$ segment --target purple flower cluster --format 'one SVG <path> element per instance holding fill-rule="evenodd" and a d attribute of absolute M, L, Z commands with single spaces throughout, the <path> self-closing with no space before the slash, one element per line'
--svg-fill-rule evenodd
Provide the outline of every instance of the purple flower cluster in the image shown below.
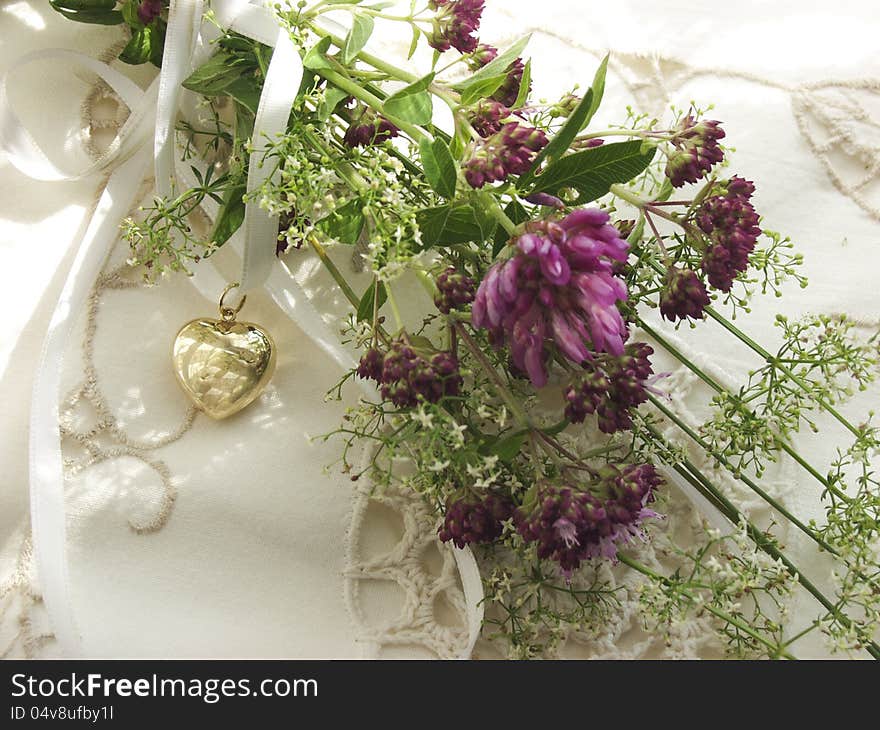
<path fill-rule="evenodd" d="M 667 272 L 663 288 L 661 292 L 659 301 L 661 316 L 669 321 L 682 320 L 687 318 L 702 319 L 704 315 L 704 309 L 710 302 L 706 287 L 694 271 L 688 268 L 671 267 Z"/>
<path fill-rule="evenodd" d="M 495 59 L 498 54 L 498 49 L 491 45 L 480 43 L 471 55 L 467 62 L 473 70 L 477 70 Z"/>
<path fill-rule="evenodd" d="M 712 120 L 702 120 L 698 122 L 689 114 L 681 120 L 671 141 L 675 149 L 667 158 L 666 175 L 674 187 L 682 187 L 686 182 L 695 183 L 711 170 L 713 166 L 723 160 L 724 153 L 717 141 L 725 137 L 725 133 L 720 126 L 720 122 Z"/>
<path fill-rule="evenodd" d="M 506 78 L 495 92 L 493 93 L 492 98 L 508 107 L 513 107 L 518 99 L 520 92 L 525 68 L 521 58 L 516 58 L 506 69 Z"/>
<path fill-rule="evenodd" d="M 508 498 L 494 493 L 490 493 L 483 498 L 469 497 L 457 499 L 450 498 L 446 501 L 444 523 L 438 532 L 441 542 L 452 541 L 457 547 L 462 548 L 469 544 L 490 543 L 502 536 L 503 522 L 514 516 L 514 506 Z"/>
<path fill-rule="evenodd" d="M 431 0 L 430 4 L 432 8 L 438 11 L 433 22 L 433 31 L 428 40 L 429 44 L 438 51 L 443 52 L 453 48 L 462 53 L 471 53 L 477 49 L 478 41 L 476 34 L 479 28 L 485 0 Z"/>
<path fill-rule="evenodd" d="M 702 268 L 711 286 L 722 291 L 729 291 L 735 278 L 748 268 L 749 258 L 761 233 L 758 215 L 750 201 L 755 189 L 753 183 L 738 176 L 734 176 L 721 186 L 721 191 L 706 198 L 697 210 L 695 218 L 697 224 L 709 239 L 709 244 L 703 255 Z"/>
<path fill-rule="evenodd" d="M 476 288 L 476 282 L 470 277 L 457 271 L 454 267 L 449 267 L 436 278 L 437 292 L 434 299 L 437 309 L 441 312 L 446 314 L 455 309 L 460 309 L 474 301 Z"/>
<path fill-rule="evenodd" d="M 398 136 L 399 130 L 393 123 L 369 110 L 364 108 L 360 116 L 350 124 L 343 137 L 343 141 L 348 147 L 353 148 L 377 144 Z"/>
<path fill-rule="evenodd" d="M 509 108 L 514 105 L 519 96 L 525 67 L 521 58 L 517 58 L 510 63 L 505 71 L 506 75 L 505 79 L 489 98 Z M 469 59 L 469 65 L 475 70 L 481 68 L 496 58 L 498 54 L 497 48 L 486 44 L 479 44 Z"/>
<path fill-rule="evenodd" d="M 563 208 L 566 206 L 561 199 L 557 197 L 544 192 L 536 192 L 525 196 L 524 200 L 534 205 L 538 205 L 556 208 Z"/>
<path fill-rule="evenodd" d="M 163 0 L 142 0 L 137 9 L 137 16 L 141 23 L 148 25 L 161 15 L 164 8 Z"/>
<path fill-rule="evenodd" d="M 469 120 L 471 124 L 481 137 L 489 137 L 499 132 L 502 127 L 502 121 L 510 116 L 510 110 L 505 106 L 499 102 L 489 99 L 482 99 L 469 111 Z"/>
<path fill-rule="evenodd" d="M 543 131 L 526 126 L 516 122 L 509 122 L 501 127 L 500 131 L 488 137 L 474 147 L 473 156 L 463 166 L 466 179 L 473 188 L 481 188 L 488 182 L 502 181 L 509 175 L 520 175 L 528 171 L 534 157 L 549 141 Z"/>
<path fill-rule="evenodd" d="M 428 358 L 421 355 L 405 341 L 399 340 L 392 343 L 385 355 L 373 347 L 362 356 L 357 371 L 358 377 L 375 380 L 379 384 L 382 398 L 390 401 L 399 408 L 411 408 L 423 401 L 435 403 L 444 397 L 459 395 L 463 382 L 459 372 L 458 361 L 452 353 L 444 351 L 438 352 Z"/>
<path fill-rule="evenodd" d="M 517 514 L 517 529 L 527 543 L 536 543 L 538 558 L 553 559 L 558 563 L 567 577 L 586 559 L 600 557 L 616 559 L 618 546 L 644 536 L 641 524 L 644 519 L 659 516 L 645 505 L 653 500 L 653 492 L 662 482 L 652 464 L 608 468 L 595 486 L 595 492 L 582 491 L 570 486 L 545 483 L 538 486 L 535 504 L 526 511 L 520 510 Z"/>
<path fill-rule="evenodd" d="M 616 303 L 627 298 L 625 283 L 614 275 L 614 263 L 626 260 L 628 245 L 609 222 L 608 213 L 598 209 L 580 209 L 557 221 L 543 221 L 531 224 L 527 232 L 515 239 L 515 253 L 510 259 L 492 265 L 480 285 L 472 308 L 472 322 L 475 327 L 488 329 L 494 342 L 508 342 L 514 367 L 527 374 L 535 388 L 547 383 L 545 344 L 551 338 L 566 357 L 579 364 L 589 361 L 595 351 L 623 355 L 627 330 Z"/>
<path fill-rule="evenodd" d="M 584 373 L 568 386 L 564 393 L 566 418 L 573 423 L 582 423 L 588 414 L 596 413 L 599 429 L 606 434 L 632 428 L 630 410 L 646 400 L 648 389 L 647 382 L 653 374 L 650 358 L 654 350 L 646 343 L 632 343 L 626 346 L 624 354 L 620 356 L 603 356 L 587 364 Z"/>
<path fill-rule="evenodd" d="M 601 501 L 591 493 L 579 491 L 570 487 L 547 483 L 539 486 L 536 506 L 526 514 L 518 512 L 517 529 L 527 543 L 538 542 L 538 558 L 556 560 L 565 572 L 569 574 L 580 566 L 581 561 L 588 557 L 587 553 L 599 542 L 597 527 L 607 518 Z"/>

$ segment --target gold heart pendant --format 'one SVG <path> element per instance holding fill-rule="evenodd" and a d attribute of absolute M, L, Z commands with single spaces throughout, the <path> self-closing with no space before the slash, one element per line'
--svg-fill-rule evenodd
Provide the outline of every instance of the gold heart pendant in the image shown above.
<path fill-rule="evenodd" d="M 271 378 L 276 365 L 276 349 L 270 334 L 254 323 L 236 321 L 235 316 L 244 304 L 244 297 L 236 310 L 224 306 L 222 296 L 220 306 L 221 319 L 199 318 L 184 325 L 175 338 L 172 354 L 175 375 L 185 393 L 198 408 L 214 419 L 223 419 L 243 409 L 259 396 Z M 224 291 L 224 297 L 234 284 Z"/>

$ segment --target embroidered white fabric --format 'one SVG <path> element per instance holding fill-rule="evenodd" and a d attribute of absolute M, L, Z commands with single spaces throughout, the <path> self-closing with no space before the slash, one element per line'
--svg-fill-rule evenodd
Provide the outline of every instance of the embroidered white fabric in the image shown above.
<path fill-rule="evenodd" d="M 266 326 L 278 341 L 281 357 L 272 387 L 236 429 L 222 429 L 184 404 L 168 367 L 169 340 L 182 322 L 210 311 L 188 281 L 179 277 L 149 289 L 125 264 L 125 247 L 117 245 L 81 316 L 80 337 L 63 364 L 66 392 L 59 426 L 65 448 L 73 596 L 87 654 L 106 656 L 459 656 L 466 642 L 464 598 L 450 550 L 436 541 L 436 525 L 422 503 L 405 494 L 378 494 L 323 467 L 334 460 L 334 446 L 305 439 L 334 428 L 344 406 L 322 401 L 340 372 L 327 356 L 276 311 L 267 296 L 249 296 L 246 316 Z M 747 321 L 748 331 L 773 342 L 775 313 L 848 312 L 876 330 L 879 314 L 875 286 L 880 216 L 880 130 L 876 121 L 880 64 L 873 51 L 880 20 L 870 2 L 839 2 L 824 11 L 795 2 L 743 2 L 699 11 L 683 0 L 623 2 L 593 13 L 577 0 L 552 0 L 540 16 L 533 3 L 489 1 L 482 36 L 503 45 L 531 26 L 536 96 L 552 96 L 589 77 L 605 50 L 613 51 L 601 123 L 619 121 L 626 103 L 661 118 L 669 105 L 711 100 L 738 150 L 733 168 L 759 183 L 757 202 L 768 226 L 789 233 L 804 253 L 811 286 L 804 292 L 793 289 L 780 301 L 762 301 Z M 57 656 L 33 571 L 28 525 L 24 434 L 31 374 L 49 311 L 65 272 L 67 251 L 96 194 L 98 181 L 59 185 L 35 184 L 2 162 L 0 306 L 5 315 L 0 350 L 4 417 L 0 439 L 4 479 L 0 494 L 0 656 Z M 93 154 L 125 118 L 125 110 L 101 84 L 72 85 L 57 71 L 42 69 L 13 90 L 43 139 L 59 138 L 72 154 Z M 559 656 L 626 657 L 709 657 L 722 651 L 706 617 L 676 627 L 668 642 L 642 630 L 635 597 L 636 575 L 605 566 L 601 569 L 620 586 L 621 609 L 596 634 L 571 636 L 558 651 Z M 65 46 L 115 56 L 107 29 L 76 26 L 36 3 L 19 0 L 0 4 L 0 64 L 8 65 L 27 48 Z M 755 362 L 749 352 L 709 325 L 668 336 L 721 382 L 737 383 Z M 703 517 L 675 487 L 668 488 L 667 519 L 656 526 L 641 559 L 658 568 L 670 559 L 672 542 L 688 544 Z M 804 519 L 819 515 L 818 492 L 784 461 L 762 483 L 767 491 Z M 337 325 L 342 303 L 318 264 L 304 252 L 294 252 L 286 261 L 328 321 Z M 705 394 L 689 373 L 677 370 L 664 382 L 677 412 L 694 426 L 705 420 Z M 796 533 L 782 536 L 822 582 L 828 570 Z M 767 515 L 755 496 L 718 475 L 729 495 L 751 516 Z M 799 442 L 820 464 L 833 453 L 833 441 L 804 437 Z M 792 608 L 795 619 L 814 616 L 809 598 L 797 593 Z M 499 657 L 502 647 L 484 638 L 474 656 Z M 405 56 L 408 39 L 388 38 L 385 50 Z M 823 656 L 822 643 L 810 640 L 799 653 Z M 338 265 L 352 267 L 348 250 L 334 250 Z M 876 389 L 860 396 L 861 406 L 878 397 Z M 52 115 L 39 116 L 51 96 Z"/>

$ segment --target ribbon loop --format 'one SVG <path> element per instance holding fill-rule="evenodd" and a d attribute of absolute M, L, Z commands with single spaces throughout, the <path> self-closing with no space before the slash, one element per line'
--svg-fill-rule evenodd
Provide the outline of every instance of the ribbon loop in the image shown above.
<path fill-rule="evenodd" d="M 181 85 L 191 70 L 190 66 L 196 34 L 195 21 L 201 22 L 203 6 L 202 0 L 172 0 L 169 12 L 169 22 L 167 28 L 159 83 L 154 141 L 155 181 L 157 197 L 168 198 L 171 194 L 174 166 L 174 134 L 176 117 L 182 89 Z"/>
<path fill-rule="evenodd" d="M 158 86 L 154 84 L 146 92 L 124 75 L 110 66 L 84 54 L 64 49 L 47 49 L 25 54 L 0 77 L 0 146 L 8 155 L 10 162 L 23 173 L 34 179 L 49 181 L 79 180 L 109 169 L 128 157 L 148 139 Z M 129 108 L 130 114 L 117 136 L 102 155 L 91 164 L 81 169 L 71 169 L 52 160 L 30 133 L 17 114 L 8 96 L 8 80 L 12 74 L 32 64 L 52 60 L 62 61 L 68 66 L 84 68 L 103 80 Z"/>
<path fill-rule="evenodd" d="M 270 143 L 286 131 L 288 121 L 303 75 L 302 61 L 287 31 L 281 28 L 278 33 L 273 54 L 267 72 L 256 116 L 252 140 L 247 182 L 248 199 L 246 203 L 244 223 L 245 248 L 243 256 L 240 295 L 264 284 L 271 272 L 276 256 L 279 217 L 261 208 L 256 196 L 260 188 L 273 177 L 277 178 L 280 173 L 269 158 Z"/>

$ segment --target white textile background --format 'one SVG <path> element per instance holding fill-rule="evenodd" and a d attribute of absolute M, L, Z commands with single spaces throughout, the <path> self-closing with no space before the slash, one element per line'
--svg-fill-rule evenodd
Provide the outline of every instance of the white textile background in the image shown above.
<path fill-rule="evenodd" d="M 344 549 L 353 487 L 343 476 L 325 477 L 321 468 L 332 460 L 332 448 L 308 443 L 304 435 L 330 430 L 342 411 L 320 401 L 338 372 L 313 343 L 281 321 L 268 300 L 255 297 L 245 314 L 276 332 L 286 330 L 274 387 L 235 432 L 204 424 L 162 452 L 178 496 L 172 518 L 153 534 L 136 535 L 127 523 L 153 519 L 163 500 L 159 476 L 151 488 L 144 461 L 117 459 L 91 467 L 86 483 L 69 482 L 73 590 L 87 654 L 107 656 L 359 656 L 359 636 L 344 605 Z M 602 5 L 574 0 L 488 2 L 482 38 L 501 44 L 530 29 L 536 96 L 551 96 L 590 79 L 599 57 L 613 51 L 605 99 L 598 123 L 620 121 L 626 104 L 661 117 L 669 105 L 712 102 L 736 149 L 732 169 L 758 183 L 756 203 L 768 227 L 790 234 L 805 256 L 810 288 L 789 290 L 783 300 L 759 300 L 746 326 L 757 338 L 772 341 L 775 313 L 846 312 L 872 326 L 880 316 L 875 276 L 880 264 L 880 57 L 877 53 L 880 17 L 873 2 L 751 2 L 699 4 L 676 0 L 633 0 Z M 41 183 L 25 178 L 0 156 L 0 467 L 0 654 L 56 654 L 38 604 L 39 580 L 28 571 L 28 483 L 26 438 L 32 375 L 48 320 L 72 251 L 102 182 Z M 177 426 L 186 416 L 164 359 L 161 340 L 186 320 L 211 311 L 185 280 L 154 290 L 108 291 L 102 303 L 94 357 L 107 401 L 124 430 L 134 438 L 152 438 Z M 40 2 L 0 2 L 0 70 L 29 49 L 63 46 L 104 57 L 118 39 L 114 31 L 67 22 Z M 89 78 L 73 84 L 64 69 L 42 68 L 20 80 L 11 92 L 39 137 L 82 156 L 82 106 L 89 93 Z M 736 375 L 755 363 L 746 351 L 709 325 L 682 334 L 693 348 Z M 803 518 L 818 513 L 817 491 L 805 481 L 788 493 L 788 500 Z M 830 455 L 833 438 L 802 442 L 819 463 Z M 330 312 L 335 306 L 321 279 L 309 278 L 318 301 Z M 374 612 L 387 611 L 397 598 L 390 589 L 374 596 Z M 83 369 L 65 364 L 65 375 L 74 386 Z M 390 39 L 387 48 L 398 52 L 403 45 Z"/>

